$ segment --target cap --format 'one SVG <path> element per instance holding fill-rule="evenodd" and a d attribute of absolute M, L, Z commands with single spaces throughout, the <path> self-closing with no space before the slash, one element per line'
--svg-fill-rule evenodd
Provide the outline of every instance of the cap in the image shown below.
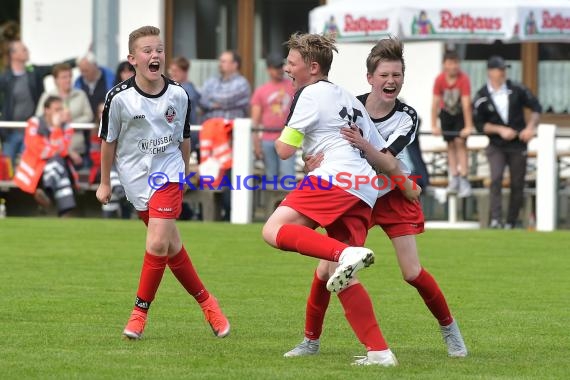
<path fill-rule="evenodd" d="M 274 53 L 268 55 L 266 59 L 266 63 L 267 67 L 274 68 L 282 68 L 284 65 L 284 60 L 282 56 L 282 55 Z"/>
<path fill-rule="evenodd" d="M 501 69 L 510 68 L 510 64 L 507 64 L 503 57 L 496 55 L 494 55 L 489 58 L 487 62 L 487 68 L 490 69 Z"/>

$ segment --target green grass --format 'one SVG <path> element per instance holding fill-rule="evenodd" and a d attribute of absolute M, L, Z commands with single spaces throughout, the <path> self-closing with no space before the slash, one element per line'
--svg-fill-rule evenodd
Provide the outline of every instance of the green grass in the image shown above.
<path fill-rule="evenodd" d="M 232 334 L 226 339 L 214 339 L 195 302 L 167 271 L 152 308 L 144 338 L 134 343 L 120 338 L 133 303 L 144 250 L 145 230 L 141 221 L 70 220 L 8 218 L 0 221 L 0 378 L 51 378 L 272 379 L 403 378 L 456 379 L 530 379 L 567 378 L 570 371 L 569 349 L 570 345 L 570 232 L 534 233 L 523 231 L 429 231 L 418 238 L 423 265 L 437 278 L 462 329 L 471 356 L 465 359 L 448 359 L 437 326 L 414 289 L 402 282 L 390 243 L 379 230 L 371 232 L 367 245 L 377 252 L 377 264 L 360 275 L 371 295 L 385 335 L 401 364 L 395 368 L 350 367 L 353 356 L 365 353 L 345 320 L 339 302 L 333 298 L 325 323 L 320 356 L 287 360 L 281 355 L 302 339 L 304 306 L 315 264 L 312 259 L 268 248 L 260 237 L 261 225 L 236 226 L 225 224 L 178 223 L 187 248 L 207 288 L 218 297 L 232 324 Z"/>

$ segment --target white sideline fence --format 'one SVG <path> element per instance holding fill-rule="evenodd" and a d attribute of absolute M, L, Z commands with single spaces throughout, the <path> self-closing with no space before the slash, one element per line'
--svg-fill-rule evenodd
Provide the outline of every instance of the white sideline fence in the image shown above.
<path fill-rule="evenodd" d="M 556 138 L 557 126 L 550 124 L 540 124 L 538 128 L 537 139 L 536 196 L 536 230 L 541 231 L 552 231 L 556 228 L 557 192 L 557 175 Z M 234 120 L 233 139 L 232 145 L 233 149 L 232 187 L 237 189 L 236 178 L 242 179 L 253 174 L 253 165 L 254 159 L 253 154 L 251 132 L 252 134 L 251 119 L 244 118 Z M 231 190 L 232 208 L 230 218 L 231 224 L 248 224 L 252 222 L 253 216 L 253 195 L 251 191 L 239 188 L 241 190 Z M 0 121 L 0 128 L 25 128 L 28 123 L 22 122 Z M 90 129 L 95 126 L 91 123 L 71 123 L 72 127 L 77 130 Z M 197 131 L 201 129 L 201 125 L 193 125 L 190 130 Z M 449 227 L 453 229 L 453 222 L 457 223 L 456 219 L 452 219 Z"/>

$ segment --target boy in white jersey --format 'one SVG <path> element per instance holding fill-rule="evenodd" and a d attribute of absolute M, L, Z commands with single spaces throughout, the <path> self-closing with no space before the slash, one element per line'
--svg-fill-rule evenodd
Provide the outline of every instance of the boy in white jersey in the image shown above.
<path fill-rule="evenodd" d="M 379 355 L 375 363 L 366 364 L 395 365 L 397 361 L 386 344 L 376 321 L 369 296 L 361 285 L 351 287 L 346 291 L 341 291 L 359 270 L 373 263 L 373 252 L 361 247 L 366 237 L 371 209 L 376 199 L 377 191 L 372 184 L 372 179 L 376 174 L 357 149 L 351 146 L 341 137 L 340 130 L 350 122 L 357 122 L 364 137 L 371 140 L 378 150 L 386 145 L 380 138 L 363 106 L 345 90 L 327 81 L 327 76 L 333 59 L 334 42 L 327 37 L 314 34 L 293 34 L 287 43 L 289 50 L 285 70 L 292 79 L 297 90 L 286 126 L 276 144 L 276 150 L 281 159 L 287 159 L 302 145 L 305 154 L 315 154 L 318 150 L 324 153 L 323 164 L 309 175 L 296 189 L 289 194 L 268 220 L 263 229 L 263 236 L 266 242 L 276 248 L 338 263 L 338 267 L 327 283 L 327 289 L 338 292 L 347 318 L 360 341 L 365 345 L 368 351 Z M 389 175 L 402 175 L 397 160 L 387 155 L 385 160 L 377 164 Z M 404 184 L 405 192 L 412 198 L 419 197 L 419 189 L 408 179 Z M 340 184 L 339 177 L 342 173 L 350 175 L 354 182 L 348 188 Z M 329 237 L 313 230 L 318 226 L 325 227 Z M 368 178 L 368 183 L 358 183 L 356 178 Z M 347 245 L 342 241 L 348 241 L 352 246 Z"/>
<path fill-rule="evenodd" d="M 229 334 L 230 324 L 222 312 L 215 297 L 207 291 L 197 274 L 182 243 L 175 222 L 181 211 L 183 184 L 179 183 L 182 173 L 189 174 L 190 139 L 190 102 L 185 91 L 179 84 L 168 79 L 162 75 L 165 59 L 164 47 L 158 27 L 145 26 L 133 31 L 129 36 L 129 52 L 128 59 L 137 73 L 108 92 L 98 135 L 102 138 L 101 155 L 101 183 L 96 194 L 99 201 L 105 205 L 111 198 L 110 171 L 114 162 L 128 199 L 135 207 L 147 227 L 146 250 L 134 309 L 123 333 L 124 337 L 131 339 L 140 339 L 143 333 L 149 307 L 154 298 L 167 264 L 178 280 L 200 305 L 216 337 L 224 337 Z M 160 172 L 160 179 L 154 176 Z"/>
<path fill-rule="evenodd" d="M 433 277 L 421 266 L 416 245 L 415 235 L 424 232 L 424 215 L 419 201 L 409 201 L 398 188 L 388 192 L 383 192 L 374 206 L 370 228 L 379 225 L 391 240 L 395 250 L 404 280 L 416 288 L 428 308 L 439 322 L 442 334 L 450 357 L 462 357 L 468 354 L 457 324 L 451 315 L 444 296 Z M 395 39 L 383 39 L 373 47 L 367 59 L 367 79 L 371 86 L 371 92 L 357 97 L 365 105 L 381 136 L 388 142 L 387 152 L 400 159 L 404 149 L 414 139 L 418 124 L 416 110 L 396 99 L 403 85 L 405 68 L 402 43 Z M 305 333 L 306 339 L 291 351 L 289 356 L 303 356 L 317 353 L 320 345 L 319 339 L 328 302 L 322 282 L 314 281 L 307 302 Z M 344 130 L 343 133 L 351 143 L 364 151 L 369 162 L 373 165 L 381 153 L 361 137 L 358 131 Z M 322 262 L 317 269 L 317 273 L 321 279 L 326 279 L 328 274 L 335 268 Z M 409 173 L 409 169 L 401 162 L 402 171 Z M 308 164 L 310 169 L 319 163 L 313 161 Z"/>

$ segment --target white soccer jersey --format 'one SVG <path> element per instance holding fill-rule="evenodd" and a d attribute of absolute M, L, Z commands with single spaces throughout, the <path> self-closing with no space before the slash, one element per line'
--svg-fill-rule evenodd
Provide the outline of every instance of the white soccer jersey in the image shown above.
<path fill-rule="evenodd" d="M 404 156 L 407 154 L 404 148 L 412 142 L 415 138 L 418 126 L 418 117 L 416 112 L 413 108 L 402 102 L 397 99 L 395 105 L 391 112 L 382 118 L 372 118 L 377 130 L 387 143 L 387 149 L 399 160 L 400 168 L 404 174 L 410 174 L 411 171 L 404 162 Z M 388 193 L 392 187 L 390 185 L 379 191 L 378 197 L 380 197 Z M 369 93 L 357 97 L 365 106 Z"/>
<path fill-rule="evenodd" d="M 378 192 L 371 184 L 357 185 L 356 180 L 357 176 L 367 176 L 371 181 L 376 174 L 358 149 L 354 148 L 342 136 L 340 132 L 341 128 L 346 127 L 349 121 L 355 122 L 359 128 L 364 138 L 368 139 L 379 150 L 386 147 L 386 143 L 377 132 L 375 127 L 364 107 L 354 96 L 342 88 L 328 81 L 322 80 L 305 87 L 298 91 L 293 102 L 287 122 L 287 126 L 301 132 L 304 136 L 302 147 L 304 154 L 311 155 L 324 152 L 324 159 L 320 166 L 308 174 L 329 181 L 361 199 L 372 207 L 376 200 Z"/>
<path fill-rule="evenodd" d="M 184 174 L 185 166 L 179 146 L 183 139 L 190 137 L 190 103 L 187 93 L 179 84 L 165 77 L 165 88 L 157 95 L 145 94 L 136 84 L 134 76 L 113 88 L 107 94 L 98 136 L 108 142 L 117 140 L 115 163 L 121 183 L 125 190 L 128 199 L 138 211 L 147 210 L 149 200 L 155 190 L 155 183 L 148 177 L 152 175 L 167 176 L 170 182 L 179 182 L 179 174 Z"/>

